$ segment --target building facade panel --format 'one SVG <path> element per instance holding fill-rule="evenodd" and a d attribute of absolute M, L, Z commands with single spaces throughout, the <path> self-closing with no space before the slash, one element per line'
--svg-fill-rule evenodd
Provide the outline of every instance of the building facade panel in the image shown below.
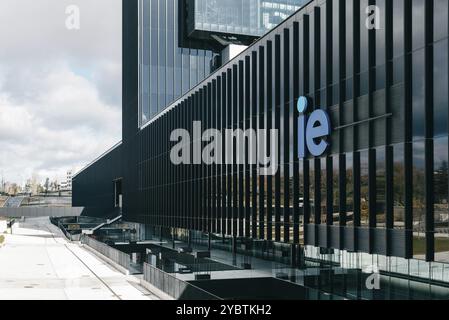
<path fill-rule="evenodd" d="M 179 108 L 186 108 L 188 100 L 192 101 L 193 115 L 177 120 L 176 125 L 189 130 L 191 122 L 201 120 L 204 131 L 213 127 L 221 131 L 228 128 L 246 130 L 254 123 L 259 130 L 262 124 L 279 130 L 278 145 L 279 170 L 274 176 L 260 177 L 252 165 L 233 163 L 221 166 L 201 163 L 193 165 L 200 174 L 191 176 L 201 193 L 193 212 L 187 211 L 183 215 L 192 215 L 198 230 L 217 232 L 217 199 L 221 199 L 220 212 L 226 212 L 224 234 L 269 239 L 281 242 L 301 242 L 299 220 L 304 219 L 306 224 L 329 226 L 323 231 L 315 230 L 315 242 L 320 245 L 339 242 L 331 239 L 330 226 L 354 228 L 356 247 L 368 252 L 392 252 L 388 232 L 377 232 L 376 229 L 397 229 L 413 237 L 416 247 L 424 246 L 426 253 L 434 246 L 435 207 L 433 196 L 434 164 L 445 167 L 447 132 L 434 129 L 433 102 L 436 98 L 445 106 L 447 91 L 430 90 L 437 70 L 432 57 L 436 55 L 447 74 L 447 56 L 443 52 L 448 39 L 434 40 L 433 33 L 444 34 L 435 23 L 427 23 L 423 31 L 405 23 L 409 19 L 419 19 L 420 2 L 404 3 L 401 7 L 388 1 L 379 3 L 382 31 L 368 30 L 365 25 L 365 5 L 358 1 L 342 1 L 331 3 L 324 1 L 311 3 L 246 51 L 234 61 L 210 77 L 182 98 L 149 126 L 161 122 L 170 122 Z M 331 148 L 326 157 L 299 159 L 294 151 L 297 128 L 295 105 L 299 94 L 308 96 L 315 109 L 327 110 L 332 121 Z M 404 51 L 413 57 L 401 68 L 403 75 L 394 79 L 395 66 L 402 62 L 394 58 L 394 27 L 403 30 Z M 177 128 L 165 126 L 163 132 L 149 137 L 148 145 L 162 144 L 165 159 L 174 143 L 168 143 L 170 131 Z M 426 52 L 404 39 L 409 30 L 419 42 L 419 33 L 427 34 L 421 47 L 427 44 Z M 425 3 L 426 19 L 433 20 L 434 6 L 442 6 L 440 2 Z M 414 188 L 396 186 L 407 174 L 410 170 Z M 406 164 L 404 143 L 412 143 L 412 159 Z M 408 111 L 413 114 L 408 119 L 413 130 L 408 141 L 405 115 Z M 348 48 L 353 52 L 353 60 L 334 59 L 334 54 L 345 57 Z M 406 90 L 411 90 L 412 109 L 406 110 Z M 407 230 L 406 214 L 413 214 L 413 230 Z M 435 140 L 443 154 L 434 160 Z M 192 158 L 199 157 L 197 147 L 192 140 Z M 405 22 L 399 27 L 393 22 L 396 15 Z M 217 114 L 226 116 L 227 121 L 217 121 Z M 182 165 L 174 170 L 187 170 L 191 165 Z M 215 92 L 225 98 L 216 103 Z M 149 157 L 150 166 L 161 168 Z M 438 214 L 439 221 L 444 225 L 444 214 Z M 264 76 L 252 75 L 252 67 Z M 340 38 L 339 47 L 333 43 L 333 38 Z M 155 200 L 163 206 L 163 196 Z M 339 32 L 333 30 L 332 25 L 340 26 Z M 415 256 L 424 253 L 415 248 Z M 222 172 L 220 177 L 225 183 L 216 178 L 218 172 Z M 179 226 L 189 229 L 185 221 Z M 262 51 L 264 60 L 257 59 Z M 443 75 L 443 87 L 448 84 Z M 156 183 L 151 188 L 163 188 Z M 168 162 L 164 164 L 168 169 L 172 164 Z M 224 198 L 227 208 L 222 208 Z M 446 194 L 443 187 L 439 194 Z M 367 238 L 358 235 L 367 233 Z M 352 47 L 341 45 L 351 43 Z"/>
<path fill-rule="evenodd" d="M 108 218 L 120 215 L 119 194 L 123 193 L 117 185 L 123 178 L 122 167 L 122 145 L 119 144 L 89 166 L 81 173 L 76 175 L 72 179 L 72 207 L 84 207 L 83 215 L 94 217 Z"/>

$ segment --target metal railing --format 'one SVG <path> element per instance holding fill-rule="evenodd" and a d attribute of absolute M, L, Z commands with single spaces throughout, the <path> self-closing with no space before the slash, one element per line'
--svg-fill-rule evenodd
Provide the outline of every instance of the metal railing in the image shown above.
<path fill-rule="evenodd" d="M 181 280 L 177 278 L 173 275 L 165 272 L 149 264 L 144 263 L 143 270 L 144 280 L 165 293 L 177 300 L 223 300 L 223 299 L 208 292 L 185 281 Z"/>
<path fill-rule="evenodd" d="M 119 265 L 129 271 L 130 269 L 130 255 L 120 251 L 107 245 L 92 238 L 85 235 L 81 237 L 81 243 L 86 245 L 100 253 Z"/>
<path fill-rule="evenodd" d="M 81 207 L 16 207 L 2 207 L 0 210 L 0 216 L 15 218 L 19 218 L 24 217 L 28 218 L 47 217 L 71 217 L 80 216 L 85 208 Z"/>

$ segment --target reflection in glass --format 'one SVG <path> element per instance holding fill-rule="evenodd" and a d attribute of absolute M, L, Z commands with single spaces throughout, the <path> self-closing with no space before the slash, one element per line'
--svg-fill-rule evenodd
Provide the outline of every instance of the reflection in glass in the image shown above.
<path fill-rule="evenodd" d="M 354 188 L 353 165 L 353 154 L 349 153 L 350 154 L 346 154 L 346 195 L 347 217 L 347 223 L 345 223 L 349 226 L 353 226 L 354 224 Z"/>
<path fill-rule="evenodd" d="M 285 186 L 285 182 L 286 176 L 285 169 L 284 165 L 281 165 L 278 172 L 280 172 L 280 183 L 279 187 L 280 187 L 279 191 L 280 199 L 280 205 L 281 209 L 282 209 L 288 205 L 285 202 L 285 192 L 286 194 Z"/>
<path fill-rule="evenodd" d="M 403 83 L 404 79 L 404 56 L 400 56 L 402 57 L 395 58 L 392 63 L 393 63 L 393 85 L 397 85 L 398 84 Z"/>
<path fill-rule="evenodd" d="M 167 50 L 166 45 L 168 32 L 166 26 L 166 9 L 167 1 L 159 1 L 159 12 L 164 14 L 158 14 L 158 21 L 159 22 L 158 29 L 159 50 L 158 55 L 158 84 L 157 82 L 158 90 L 158 105 L 157 112 L 161 111 L 165 108 L 167 103 L 166 80 L 167 65 L 166 60 L 166 52 Z"/>
<path fill-rule="evenodd" d="M 437 137 L 449 134 L 448 133 L 448 90 L 449 86 L 448 81 L 448 39 L 435 44 L 434 47 L 434 115 L 434 136 Z"/>
<path fill-rule="evenodd" d="M 298 201 L 300 222 L 299 227 L 299 233 L 300 244 L 304 243 L 304 211 L 304 203 L 305 205 L 304 199 L 305 195 L 304 191 L 304 162 L 303 160 L 299 160 L 298 167 L 299 171 L 298 178 L 299 179 L 298 183 L 299 193 L 298 197 L 299 197 Z"/>
<path fill-rule="evenodd" d="M 376 5 L 379 9 L 380 13 L 380 28 L 375 32 L 376 36 L 376 45 L 375 43 L 376 51 L 376 66 L 380 66 L 385 64 L 386 62 L 386 57 L 385 52 L 386 54 L 385 45 L 386 42 L 385 37 L 385 32 L 386 10 L 386 5 L 385 0 L 376 0 Z M 380 76 L 379 74 L 376 76 Z"/>
<path fill-rule="evenodd" d="M 413 253 L 415 258 L 420 259 L 425 259 L 426 250 L 425 231 L 426 231 L 425 208 L 426 203 L 425 202 L 425 145 L 424 141 L 413 143 L 413 201 L 412 205 L 413 215 L 413 235 L 414 239 L 413 244 Z"/>
<path fill-rule="evenodd" d="M 294 238 L 293 232 L 294 214 L 294 204 L 293 206 L 294 190 L 293 186 L 294 184 L 294 176 L 293 163 L 289 164 L 288 183 L 288 197 L 287 201 L 289 210 L 288 212 L 289 226 L 290 233 L 289 238 L 290 242 L 293 242 Z"/>
<path fill-rule="evenodd" d="M 340 225 L 340 210 L 339 203 L 340 199 L 339 184 L 339 172 L 340 168 L 339 166 L 340 162 L 339 160 L 339 156 L 337 155 L 332 158 L 333 170 L 333 175 L 332 179 L 333 183 L 333 201 L 332 199 L 333 207 L 333 220 L 330 224 L 336 225 Z"/>
<path fill-rule="evenodd" d="M 426 13 L 425 6 L 426 0 L 412 0 L 412 28 L 413 46 L 413 50 L 418 49 L 423 47 L 425 43 L 425 28 L 422 27 L 425 26 L 425 11 Z"/>
<path fill-rule="evenodd" d="M 361 194 L 360 201 L 360 209 L 361 227 L 369 227 L 369 154 L 368 149 L 364 151 L 360 152 L 360 196 Z"/>
<path fill-rule="evenodd" d="M 287 18 L 302 7 L 309 0 L 228 0 L 224 1 L 220 0 L 194 0 L 195 7 L 193 29 L 236 34 L 242 34 L 254 36 L 262 36 Z"/>
<path fill-rule="evenodd" d="M 328 40 L 324 36 L 320 37 L 321 42 L 320 47 L 320 62 L 321 60 L 320 69 L 320 84 L 319 88 L 325 88 L 327 83 L 327 64 L 323 62 L 327 61 L 327 44 Z M 326 2 L 322 2 L 324 3 L 320 7 L 321 14 L 320 21 L 321 27 L 320 25 L 320 29 L 323 33 L 326 29 L 326 25 L 328 17 L 327 18 Z M 323 100 L 323 90 L 322 95 L 321 101 L 324 106 L 327 100 Z"/>
<path fill-rule="evenodd" d="M 139 0 L 139 114 L 139 122 L 142 126 L 176 99 L 189 90 L 209 74 L 212 55 L 210 51 L 185 49 L 178 48 L 178 0 Z"/>
<path fill-rule="evenodd" d="M 393 146 L 393 156 L 394 160 L 393 167 L 393 182 L 394 220 L 394 229 L 405 229 L 405 180 L 404 145 L 402 143 L 397 145 Z"/>
<path fill-rule="evenodd" d="M 320 184 L 321 196 L 320 194 L 321 200 L 321 224 L 326 224 L 327 222 L 327 158 L 322 158 L 320 159 L 321 165 L 321 180 Z"/>
<path fill-rule="evenodd" d="M 366 19 L 361 18 L 359 23 L 360 23 L 359 29 L 360 35 L 360 72 L 364 72 L 368 70 L 369 66 L 369 50 L 368 52 L 369 46 L 369 30 L 366 26 Z M 360 4 L 360 17 L 366 17 L 366 9 L 369 5 L 369 0 L 359 0 Z M 363 83 L 361 81 L 361 86 Z"/>
<path fill-rule="evenodd" d="M 310 225 L 315 223 L 315 193 L 315 161 L 314 159 L 310 159 L 309 161 L 308 159 L 309 165 L 309 197 L 308 201 L 309 205 Z M 304 200 L 307 201 L 307 199 Z"/>
<path fill-rule="evenodd" d="M 393 17 L 394 15 L 393 24 L 393 52 L 394 50 L 393 56 L 396 57 L 404 55 L 404 0 L 393 0 Z"/>
<path fill-rule="evenodd" d="M 449 143 L 447 135 L 446 137 L 440 138 L 434 140 L 434 210 L 435 232 L 435 260 L 442 262 L 449 262 L 449 198 L 448 200 L 449 192 L 448 184 L 449 172 L 449 160 L 448 158 L 449 154 L 448 149 Z"/>
<path fill-rule="evenodd" d="M 448 1 L 446 0 L 434 0 L 434 37 L 435 41 L 442 39 L 448 36 Z"/>
<path fill-rule="evenodd" d="M 340 3 L 337 1 L 331 1 L 329 2 L 332 6 L 332 65 L 332 74 L 333 78 L 332 83 L 335 84 L 339 82 L 340 78 L 340 62 L 339 64 L 340 56 L 340 51 L 339 53 L 340 45 L 340 28 L 344 28 L 342 27 L 340 21 L 340 12 L 344 6 L 340 6 Z M 335 87 L 333 91 L 338 91 Z M 346 72 L 342 69 L 342 73 Z M 337 103 L 335 99 L 334 104 Z"/>
<path fill-rule="evenodd" d="M 301 158 L 298 162 L 298 179 L 299 201 L 300 207 L 302 207 L 301 205 L 303 200 L 305 199 L 301 198 L 304 196 L 304 162 Z"/>
<path fill-rule="evenodd" d="M 346 32 L 345 37 L 346 41 L 346 49 L 345 51 L 346 55 L 346 59 L 345 63 L 346 67 L 346 78 L 352 77 L 353 73 L 353 67 L 354 63 L 353 54 L 354 47 L 353 49 L 354 20 L 353 22 L 354 17 L 354 13 L 353 0 L 345 0 L 346 12 L 345 18 L 346 28 Z M 345 98 L 348 99 L 348 97 Z"/>
<path fill-rule="evenodd" d="M 386 149 L 383 147 L 376 150 L 376 227 L 381 228 L 386 228 L 386 156 Z"/>
<path fill-rule="evenodd" d="M 425 51 L 422 49 L 418 51 L 413 53 L 413 70 L 412 74 L 413 92 L 413 137 L 414 141 L 424 138 L 425 134 L 425 72 L 424 68 L 425 64 Z"/>

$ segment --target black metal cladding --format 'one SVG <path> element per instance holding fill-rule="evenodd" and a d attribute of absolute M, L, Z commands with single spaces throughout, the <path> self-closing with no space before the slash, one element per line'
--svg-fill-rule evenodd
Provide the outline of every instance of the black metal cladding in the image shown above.
<path fill-rule="evenodd" d="M 116 211 L 114 196 L 114 181 L 122 178 L 122 144 L 116 146 L 110 151 L 82 172 L 74 177 L 72 182 L 73 190 L 72 207 L 85 207 L 83 215 L 95 217 L 111 217 Z"/>
<path fill-rule="evenodd" d="M 142 130 L 137 129 L 137 111 L 137 43 L 131 35 L 124 46 L 124 121 L 123 162 L 125 219 L 156 226 L 180 228 L 267 240 L 429 260 L 439 260 L 438 252 L 449 252 L 449 248 L 435 246 L 441 228 L 447 227 L 448 204 L 448 91 L 448 4 L 446 0 L 317 0 L 310 3 L 184 96 Z M 280 129 L 279 170 L 275 176 L 259 176 L 260 165 L 173 165 L 170 160 L 170 151 L 174 144 L 170 139 L 171 130 L 183 128 L 193 134 L 193 121 L 201 121 L 204 129 Z M 327 109 L 332 121 L 331 148 L 323 159 L 297 159 L 297 98 L 303 95 L 309 97 L 315 108 Z M 367 5 L 376 5 L 380 10 L 381 29 L 371 30 L 365 27 Z M 132 14 L 126 17 L 127 8 L 124 12 L 126 35 L 135 27 Z M 88 180 L 93 170 L 86 170 L 76 178 Z M 107 161 L 102 159 L 94 167 L 106 166 Z M 125 1 L 127 7 L 136 1 Z M 80 190 L 75 186 L 75 198 Z"/>

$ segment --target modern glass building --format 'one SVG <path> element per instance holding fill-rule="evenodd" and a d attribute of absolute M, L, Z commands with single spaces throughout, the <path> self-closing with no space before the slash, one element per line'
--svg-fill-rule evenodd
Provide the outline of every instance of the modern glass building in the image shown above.
<path fill-rule="evenodd" d="M 236 36 L 240 35 L 246 37 L 258 37 L 262 36 L 280 23 L 300 8 L 307 1 L 289 0 L 231 0 L 227 1 L 211 0 L 187 0 L 187 7 L 188 13 L 187 28 L 189 34 L 199 33 L 203 32 L 207 38 L 211 33 L 216 34 L 231 34 Z"/>
<path fill-rule="evenodd" d="M 307 4 L 232 60 L 208 75 L 207 60 L 214 55 L 209 51 L 177 51 L 186 61 L 176 67 L 173 80 L 178 88 L 168 99 L 165 67 L 159 69 L 147 95 L 142 88 L 142 70 L 139 78 L 138 38 L 132 35 L 137 28 L 139 13 L 137 1 L 124 1 L 124 136 L 120 150 L 122 166 L 117 174 L 104 169 L 111 163 L 102 159 L 78 174 L 73 181 L 73 205 L 104 208 L 104 194 L 113 194 L 113 180 L 123 179 L 123 213 L 126 220 L 144 224 L 150 236 L 206 245 L 210 251 L 223 250 L 241 258 L 247 267 L 251 260 L 277 261 L 272 273 L 291 282 L 345 298 L 414 299 L 449 299 L 449 125 L 448 1 L 444 0 L 315 0 Z M 261 175 L 264 166 L 250 162 L 174 164 L 169 156 L 176 142 L 171 140 L 173 130 L 182 129 L 193 135 L 195 121 L 201 121 L 202 130 L 248 130 L 277 129 L 280 136 L 266 141 L 269 146 L 279 146 L 276 156 L 279 169 L 274 175 Z M 309 152 L 303 157 L 299 151 L 304 147 L 302 135 L 312 133 L 301 126 L 300 117 L 312 118 L 315 110 L 323 110 L 330 122 L 330 135 L 311 136 L 309 144 L 324 142 L 328 145 L 323 155 L 314 156 Z M 213 19 L 217 25 L 209 25 L 207 21 L 214 13 L 201 1 L 192 1 L 194 5 L 195 28 L 216 31 L 227 24 L 226 19 Z M 255 14 L 241 30 L 257 36 L 269 25 L 264 17 L 264 1 L 259 1 L 259 10 L 251 9 L 251 0 L 244 7 Z M 191 156 L 211 143 L 225 154 L 231 151 L 207 138 L 199 143 L 191 139 Z M 375 271 L 381 276 L 381 290 L 368 290 L 364 280 Z M 309 107 L 303 116 L 297 109 L 299 97 L 306 97 Z M 236 14 L 236 23 L 230 23 L 231 33 L 237 34 L 240 21 Z M 110 181 L 109 187 L 94 188 L 98 181 Z M 156 80 L 163 90 L 151 94 Z M 142 116 L 135 98 L 138 94 L 141 98 Z M 244 144 L 244 152 L 249 153 L 250 140 Z M 154 51 L 140 47 L 140 54 Z M 288 2 L 283 6 L 302 6 Z M 81 190 L 91 189 L 89 196 Z M 281 272 L 279 264 L 289 272 Z"/>
<path fill-rule="evenodd" d="M 138 0 L 139 16 L 138 20 L 139 38 L 139 92 L 140 126 L 144 125 L 153 117 L 208 76 L 215 67 L 213 57 L 219 55 L 224 45 L 214 40 L 212 36 L 226 37 L 227 41 L 239 43 L 251 41 L 263 35 L 301 7 L 308 0 L 274 0 L 270 1 L 254 0 L 236 0 L 228 1 L 206 0 L 183 1 L 177 0 Z"/>
<path fill-rule="evenodd" d="M 178 19 L 179 7 L 179 0 L 138 0 L 139 10 L 139 19 L 138 23 L 139 33 L 139 103 L 140 115 L 139 124 L 143 125 L 160 112 L 168 105 L 185 93 L 210 74 L 212 51 L 184 48 L 179 47 L 178 33 L 180 19 Z"/>

